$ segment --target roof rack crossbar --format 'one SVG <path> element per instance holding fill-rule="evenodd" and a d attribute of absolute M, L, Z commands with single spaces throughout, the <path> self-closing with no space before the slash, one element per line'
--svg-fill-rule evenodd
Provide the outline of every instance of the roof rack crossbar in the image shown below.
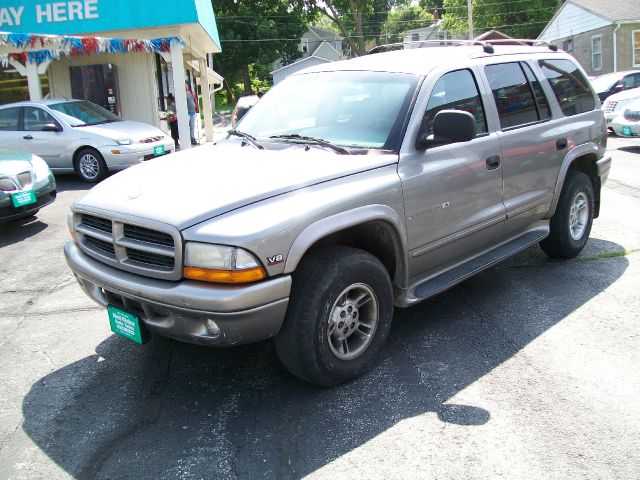
<path fill-rule="evenodd" d="M 480 40 L 450 39 L 426 40 L 418 40 L 385 44 L 375 47 L 368 51 L 367 54 L 375 54 L 385 51 L 401 49 L 406 45 L 419 45 L 419 48 L 423 46 L 432 45 L 466 46 L 475 45 L 481 46 L 485 53 L 494 53 L 493 44 L 502 44 L 528 46 L 546 46 L 553 51 L 557 51 L 558 47 L 544 40 L 530 39 L 508 38 L 510 39 Z"/>

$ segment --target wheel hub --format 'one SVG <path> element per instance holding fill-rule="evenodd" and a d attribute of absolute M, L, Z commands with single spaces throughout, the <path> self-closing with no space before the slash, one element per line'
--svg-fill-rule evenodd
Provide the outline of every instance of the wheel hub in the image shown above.
<path fill-rule="evenodd" d="M 584 192 L 578 192 L 571 203 L 569 215 L 569 230 L 571 238 L 576 241 L 581 239 L 586 231 L 589 213 L 588 200 Z"/>

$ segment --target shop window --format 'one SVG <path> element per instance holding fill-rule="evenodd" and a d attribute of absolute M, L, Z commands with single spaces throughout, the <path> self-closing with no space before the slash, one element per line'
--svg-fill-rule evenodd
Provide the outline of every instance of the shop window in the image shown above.
<path fill-rule="evenodd" d="M 602 69 L 602 40 L 600 35 L 591 37 L 592 47 L 592 68 L 594 71 Z"/>
<path fill-rule="evenodd" d="M 0 67 L 0 105 L 21 101 L 30 100 L 27 78 L 20 75 L 14 67 L 10 66 L 5 68 Z M 45 99 L 49 93 L 48 74 L 40 75 L 40 81 L 42 90 L 42 94 Z"/>
<path fill-rule="evenodd" d="M 573 53 L 574 49 L 574 46 L 573 39 L 568 39 L 564 41 L 563 42 L 563 50 L 564 50 L 569 53 Z"/>
<path fill-rule="evenodd" d="M 633 67 L 640 67 L 640 30 L 636 30 L 632 32 L 632 38 L 633 60 Z"/>

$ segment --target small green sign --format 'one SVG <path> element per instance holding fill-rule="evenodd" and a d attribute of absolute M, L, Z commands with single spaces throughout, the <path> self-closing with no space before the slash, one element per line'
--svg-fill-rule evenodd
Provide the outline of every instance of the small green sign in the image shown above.
<path fill-rule="evenodd" d="M 159 145 L 154 147 L 154 156 L 164 155 L 165 153 L 165 146 L 163 145 Z"/>
<path fill-rule="evenodd" d="M 36 203 L 37 200 L 35 194 L 31 189 L 27 191 L 23 191 L 11 194 L 12 199 L 14 207 L 19 207 L 31 204 Z"/>
<path fill-rule="evenodd" d="M 109 304 L 107 307 L 111 329 L 113 332 L 141 344 L 148 342 L 148 337 L 146 329 L 140 325 L 140 321 L 138 317 L 127 312 L 121 310 Z"/>
<path fill-rule="evenodd" d="M 632 130 L 630 126 L 623 126 L 622 129 L 622 135 L 625 136 L 632 136 Z"/>

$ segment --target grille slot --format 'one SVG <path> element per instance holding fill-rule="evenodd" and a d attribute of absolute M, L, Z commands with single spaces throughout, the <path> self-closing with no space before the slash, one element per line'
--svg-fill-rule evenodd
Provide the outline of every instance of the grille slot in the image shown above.
<path fill-rule="evenodd" d="M 110 220 L 90 215 L 83 214 L 81 218 L 82 224 L 91 228 L 104 232 L 111 234 L 112 230 L 112 224 Z"/>
<path fill-rule="evenodd" d="M 84 239 L 87 245 L 91 247 L 94 251 L 96 250 L 100 253 L 105 254 L 105 253 L 114 258 L 115 258 L 115 250 L 113 244 L 90 236 L 85 236 Z"/>
<path fill-rule="evenodd" d="M 610 102 L 605 102 L 604 109 L 605 112 L 613 112 L 615 109 L 618 103 L 618 101 L 608 101 Z"/>
<path fill-rule="evenodd" d="M 152 244 L 174 248 L 174 241 L 172 236 L 165 233 L 129 224 L 124 224 L 124 236 L 129 239 L 136 240 Z"/>
<path fill-rule="evenodd" d="M 126 251 L 129 261 L 145 264 L 145 266 L 149 266 L 170 271 L 174 269 L 175 263 L 174 258 L 133 249 L 127 247 Z"/>
<path fill-rule="evenodd" d="M 32 184 L 32 177 L 31 173 L 29 171 L 18 174 L 18 179 L 22 187 L 26 187 Z"/>
<path fill-rule="evenodd" d="M 17 190 L 17 189 L 14 183 L 10 178 L 6 177 L 2 178 L 0 178 L 0 190 L 6 192 L 11 192 Z"/>
<path fill-rule="evenodd" d="M 626 110 L 624 113 L 624 118 L 628 120 L 636 121 L 640 121 L 640 110 Z"/>

